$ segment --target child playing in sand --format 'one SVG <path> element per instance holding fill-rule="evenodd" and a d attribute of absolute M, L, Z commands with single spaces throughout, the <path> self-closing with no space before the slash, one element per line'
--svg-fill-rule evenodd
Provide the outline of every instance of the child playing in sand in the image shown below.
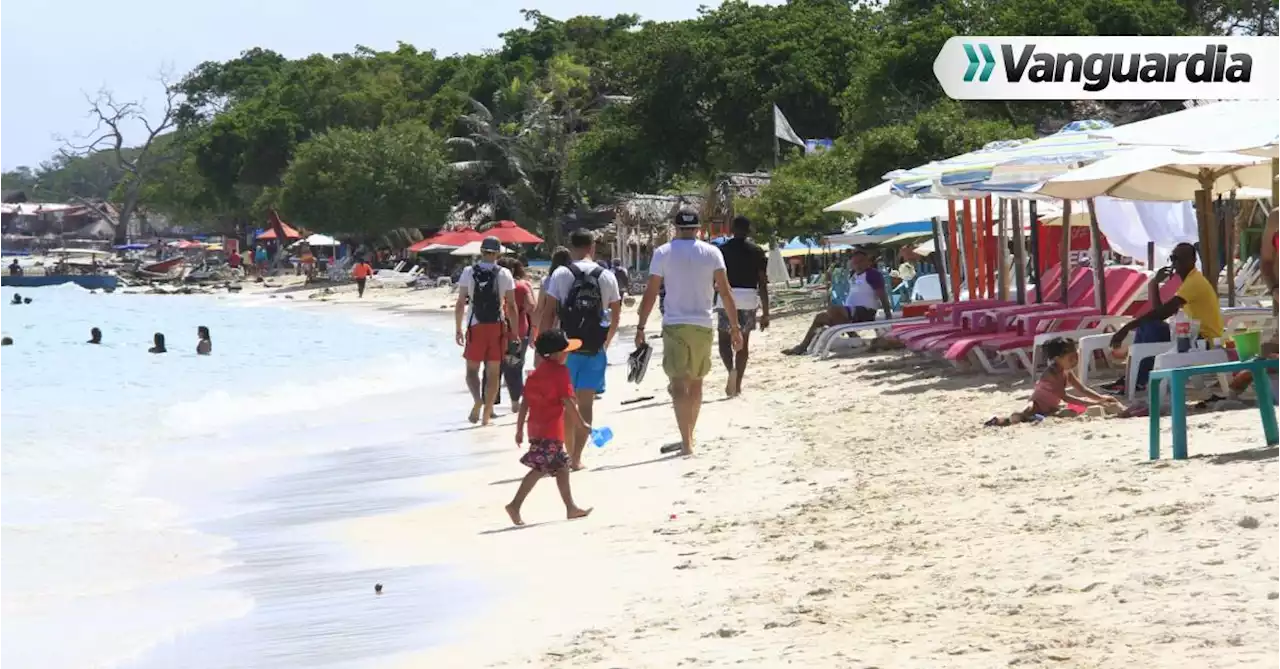
<path fill-rule="evenodd" d="M 1117 398 L 1095 392 L 1080 382 L 1074 371 L 1078 365 L 1079 357 L 1077 342 L 1073 339 L 1059 337 L 1047 341 L 1043 346 L 1044 353 L 1049 360 L 1048 368 L 1040 378 L 1033 391 L 1030 404 L 1026 409 L 1007 418 L 994 417 L 985 424 L 1002 426 L 1035 420 L 1037 416 L 1076 416 L 1078 412 L 1062 406 L 1066 403 L 1084 406 L 1099 405 L 1107 407 L 1116 412 L 1123 408 Z M 1067 393 L 1067 385 L 1081 394 L 1076 396 Z"/>
<path fill-rule="evenodd" d="M 518 526 L 524 524 L 520 514 L 522 504 L 540 478 L 547 474 L 554 475 L 569 519 L 585 517 L 591 512 L 591 508 L 581 509 L 573 502 L 570 486 L 569 458 L 564 446 L 564 421 L 566 410 L 579 429 L 589 433 L 591 429 L 579 412 L 569 372 L 564 363 L 569 352 L 581 347 L 581 341 L 567 338 L 562 330 L 554 329 L 540 333 L 534 345 L 536 353 L 541 362 L 527 378 L 517 420 L 516 443 L 523 445 L 527 420 L 529 433 L 529 449 L 520 461 L 532 470 L 522 480 L 513 500 L 505 508 L 512 522 Z"/>

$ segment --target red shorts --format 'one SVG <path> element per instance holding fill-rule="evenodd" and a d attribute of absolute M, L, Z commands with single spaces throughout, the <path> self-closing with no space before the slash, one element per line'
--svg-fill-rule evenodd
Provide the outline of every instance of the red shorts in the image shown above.
<path fill-rule="evenodd" d="M 464 359 L 473 362 L 489 362 L 500 363 L 506 351 L 506 338 L 505 323 L 477 323 L 470 326 L 467 332 L 466 342 L 464 350 Z"/>

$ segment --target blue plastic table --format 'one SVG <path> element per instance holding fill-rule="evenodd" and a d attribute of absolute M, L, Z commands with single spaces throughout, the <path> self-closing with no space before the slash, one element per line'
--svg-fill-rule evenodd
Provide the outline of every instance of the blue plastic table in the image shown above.
<path fill-rule="evenodd" d="M 1277 427 L 1276 413 L 1267 371 L 1276 370 L 1280 365 L 1276 359 L 1253 358 L 1245 361 L 1156 370 L 1151 372 L 1148 385 L 1149 405 L 1149 458 L 1156 461 L 1160 456 L 1160 436 L 1161 382 L 1170 383 L 1170 392 L 1172 427 L 1172 450 L 1174 459 L 1187 459 L 1187 454 L 1185 385 L 1188 379 L 1194 376 L 1203 375 L 1231 374 L 1242 371 L 1250 371 L 1267 446 L 1280 443 L 1280 431 Z"/>

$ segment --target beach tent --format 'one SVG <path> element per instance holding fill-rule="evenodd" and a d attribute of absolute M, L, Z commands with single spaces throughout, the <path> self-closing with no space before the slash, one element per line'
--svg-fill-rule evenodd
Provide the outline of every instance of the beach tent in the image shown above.
<path fill-rule="evenodd" d="M 481 233 L 485 236 L 491 236 L 495 237 L 504 244 L 536 244 L 543 243 L 543 239 L 521 227 L 513 221 L 503 220 L 486 229 Z"/>

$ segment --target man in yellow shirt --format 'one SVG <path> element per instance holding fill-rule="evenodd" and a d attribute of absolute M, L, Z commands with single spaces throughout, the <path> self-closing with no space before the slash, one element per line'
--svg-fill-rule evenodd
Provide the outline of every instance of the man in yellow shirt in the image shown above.
<path fill-rule="evenodd" d="M 1175 247 L 1170 257 L 1170 266 L 1158 270 L 1149 285 L 1149 310 L 1121 327 L 1113 336 L 1110 343 L 1113 349 L 1121 347 L 1130 332 L 1134 332 L 1134 343 L 1151 343 L 1171 340 L 1171 334 L 1165 321 L 1182 309 L 1190 319 L 1200 321 L 1199 336 L 1205 339 L 1221 337 L 1223 332 L 1223 321 L 1216 289 L 1196 268 L 1197 253 L 1194 245 L 1183 243 Z M 1159 293 L 1160 285 L 1173 275 L 1177 273 L 1182 282 L 1175 296 L 1167 302 L 1162 302 Z M 1147 359 L 1139 370 L 1138 387 L 1145 387 L 1147 378 L 1154 361 Z M 1124 378 L 1117 382 L 1114 390 L 1124 391 Z"/>

